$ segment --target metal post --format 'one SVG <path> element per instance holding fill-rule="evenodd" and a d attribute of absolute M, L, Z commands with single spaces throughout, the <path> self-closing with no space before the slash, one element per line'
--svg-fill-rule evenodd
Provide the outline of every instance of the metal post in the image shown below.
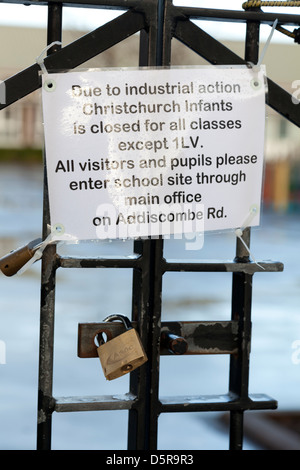
<path fill-rule="evenodd" d="M 230 359 L 230 391 L 239 396 L 241 400 L 248 397 L 250 351 L 251 339 L 251 314 L 252 292 L 252 275 L 243 273 L 234 273 L 232 287 L 232 320 L 238 321 L 240 334 L 239 333 L 240 341 L 238 355 L 232 355 Z M 245 47 L 245 60 L 254 63 L 258 63 L 259 45 L 259 32 L 260 24 L 250 20 L 247 24 Z M 230 412 L 230 450 L 241 450 L 243 445 L 243 426 L 244 410 Z M 237 239 L 235 260 L 238 262 L 249 262 L 249 254 L 245 247 L 239 239 Z M 250 228 L 244 229 L 243 238 L 247 246 L 250 247 Z"/>
<path fill-rule="evenodd" d="M 49 245 L 44 251 L 42 261 L 41 286 L 40 328 L 40 337 L 38 395 L 38 413 L 37 436 L 37 450 L 51 450 L 51 437 L 53 402 L 52 394 L 53 376 L 53 355 L 54 333 L 55 290 L 56 254 L 56 249 L 55 245 Z M 62 4 L 48 4 L 48 28 L 47 41 L 48 45 L 55 41 L 61 41 L 62 19 Z M 43 208 L 43 238 L 45 239 L 48 234 L 48 225 L 50 221 L 46 167 L 44 166 L 44 185 Z M 47 52 L 49 54 L 54 52 L 60 47 L 55 45 Z"/>
<path fill-rule="evenodd" d="M 133 311 L 133 318 L 139 322 L 141 338 L 147 346 L 148 361 L 141 370 L 131 374 L 130 391 L 138 396 L 137 406 L 129 412 L 129 427 L 128 449 L 138 449 L 155 450 L 157 446 L 157 431 L 159 411 L 159 372 L 160 350 L 161 304 L 162 277 L 163 241 L 161 237 L 159 240 L 147 240 L 135 243 L 135 252 L 141 254 L 143 259 L 141 271 L 134 270 L 133 295 Z M 151 66 L 168 65 L 166 57 L 170 57 L 170 42 L 166 43 L 164 33 L 164 25 L 167 6 L 165 0 L 158 0 L 155 5 L 155 9 L 149 17 L 151 21 L 148 31 L 142 31 L 140 46 L 140 65 L 147 65 Z M 137 298 L 137 291 L 140 293 Z"/>

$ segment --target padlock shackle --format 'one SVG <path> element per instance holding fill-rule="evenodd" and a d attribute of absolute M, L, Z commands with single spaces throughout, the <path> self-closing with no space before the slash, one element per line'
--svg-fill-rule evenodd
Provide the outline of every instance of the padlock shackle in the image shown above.
<path fill-rule="evenodd" d="M 118 320 L 121 320 L 125 326 L 127 330 L 129 330 L 133 328 L 133 327 L 130 320 L 125 316 L 121 314 L 112 314 L 108 316 L 102 321 L 107 322 Z"/>

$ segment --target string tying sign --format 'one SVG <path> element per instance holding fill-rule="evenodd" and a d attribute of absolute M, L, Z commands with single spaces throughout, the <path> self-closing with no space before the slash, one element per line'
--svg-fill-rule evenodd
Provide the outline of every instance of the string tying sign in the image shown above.
<path fill-rule="evenodd" d="M 259 225 L 263 166 L 265 114 L 265 73 L 263 65 L 254 71 L 248 66 L 137 69 L 93 70 L 65 73 L 43 74 L 43 105 L 46 155 L 52 235 L 60 240 L 144 237 L 240 228 L 251 208 L 255 207 L 255 213 L 248 224 Z"/>

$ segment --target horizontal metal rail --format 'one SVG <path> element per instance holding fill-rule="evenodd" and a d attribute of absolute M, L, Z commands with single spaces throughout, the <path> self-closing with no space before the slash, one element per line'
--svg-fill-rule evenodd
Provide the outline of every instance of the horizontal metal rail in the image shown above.
<path fill-rule="evenodd" d="M 161 269 L 162 273 L 169 272 L 227 272 L 231 273 L 236 272 L 240 272 L 250 274 L 257 272 L 281 272 L 284 268 L 283 263 L 279 262 L 260 261 L 256 263 L 252 262 L 222 261 L 223 260 L 214 261 L 172 260 L 166 261 L 164 258 L 161 263 Z M 61 257 L 57 255 L 57 260 L 56 267 L 67 268 L 118 268 L 137 268 L 141 267 L 142 261 L 142 257 L 138 255 L 130 257 L 126 256 L 115 258 L 104 257 L 98 258 Z"/>
<path fill-rule="evenodd" d="M 263 394 L 249 394 L 249 398 L 241 400 L 233 393 L 218 395 L 203 395 L 167 397 L 161 397 L 158 404 L 160 413 L 173 412 L 179 412 L 228 411 L 241 410 L 245 411 L 250 410 L 255 410 L 276 409 L 277 405 L 277 401 Z M 130 394 L 118 395 L 57 397 L 53 401 L 53 411 L 62 413 L 63 412 L 95 411 L 108 410 L 129 410 L 135 408 L 137 401 L 137 397 L 129 393 Z"/>
<path fill-rule="evenodd" d="M 297 14 L 275 13 L 260 11 L 241 11 L 217 9 L 190 7 L 181 7 L 177 7 L 183 14 L 191 19 L 194 19 L 210 21 L 233 22 L 246 23 L 247 21 L 251 21 L 272 25 L 276 20 L 280 23 L 290 26 L 296 26 L 300 25 L 300 15 Z"/>
<path fill-rule="evenodd" d="M 132 409 L 137 397 L 132 394 L 128 393 L 129 394 L 119 395 L 91 396 L 73 397 L 75 396 L 67 397 L 59 397 L 53 400 L 53 411 L 60 412 L 85 411 L 113 410 L 127 410 Z"/>
<path fill-rule="evenodd" d="M 203 8 L 184 6 L 176 6 L 177 11 L 191 19 L 197 19 L 206 21 L 237 22 L 245 23 L 248 21 L 254 21 L 259 23 L 272 25 L 277 18 L 279 24 L 284 24 L 288 26 L 300 26 L 300 15 L 296 14 L 288 14 L 280 12 L 274 13 L 262 11 L 253 11 L 249 10 L 245 11 L 223 9 Z M 86 1 L 82 0 L 28 0 L 25 5 L 30 6 L 30 5 L 39 6 L 47 6 L 53 4 L 62 5 L 65 7 L 89 8 L 94 8 L 116 10 L 125 10 L 133 8 L 137 8 L 146 9 L 147 5 L 141 6 L 141 0 L 90 0 Z M 24 5 L 24 0 L 0 0 L 0 3 L 15 4 Z"/>
<path fill-rule="evenodd" d="M 68 268 L 138 268 L 141 263 L 141 257 L 137 255 L 131 257 L 121 256 L 117 258 L 85 258 L 57 257 L 57 267 Z"/>
<path fill-rule="evenodd" d="M 211 261 L 206 262 L 202 261 L 198 262 L 197 261 L 184 263 L 180 261 L 174 261 L 172 262 L 166 262 L 164 268 L 163 268 L 165 272 L 175 271 L 180 272 L 225 272 L 238 273 L 253 274 L 256 272 L 279 272 L 283 271 L 283 263 L 279 262 L 256 262 L 258 263 L 250 262 L 245 263 L 234 261 L 219 261 L 215 262 Z"/>
<path fill-rule="evenodd" d="M 118 9 L 126 10 L 130 8 L 136 7 L 141 5 L 140 0 L 99 0 L 90 0 L 86 1 L 82 0 L 28 0 L 26 2 L 26 6 L 34 5 L 35 6 L 44 6 L 59 5 L 65 7 L 91 8 L 95 8 L 115 10 L 120 10 Z M 23 5 L 25 4 L 23 0 L 0 0 L 0 3 L 16 4 Z"/>

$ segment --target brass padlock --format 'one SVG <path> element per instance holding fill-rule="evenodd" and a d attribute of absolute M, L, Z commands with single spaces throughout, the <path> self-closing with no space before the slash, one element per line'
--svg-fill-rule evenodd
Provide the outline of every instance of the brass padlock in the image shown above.
<path fill-rule="evenodd" d="M 126 331 L 120 335 L 106 342 L 102 341 L 97 350 L 104 374 L 107 380 L 112 380 L 122 376 L 134 370 L 139 367 L 147 361 L 147 357 L 142 345 L 140 338 L 137 332 L 133 327 L 129 319 L 122 315 L 116 313 L 105 318 L 104 322 L 119 320 L 123 322 L 126 328 Z"/>
<path fill-rule="evenodd" d="M 7 276 L 12 276 L 18 272 L 34 255 L 34 254 L 43 240 L 39 238 L 32 241 L 26 245 L 12 251 L 0 259 L 0 270 Z"/>

